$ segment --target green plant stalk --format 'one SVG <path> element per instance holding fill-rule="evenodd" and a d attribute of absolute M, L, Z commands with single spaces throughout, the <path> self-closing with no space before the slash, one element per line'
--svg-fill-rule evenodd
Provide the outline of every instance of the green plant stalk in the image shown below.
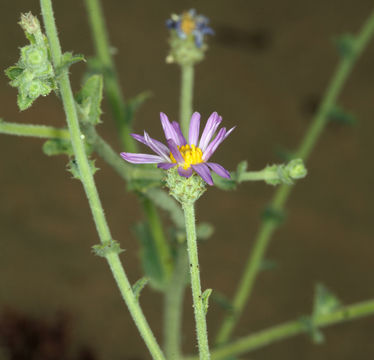
<path fill-rule="evenodd" d="M 93 178 L 81 136 L 76 108 L 68 74 L 68 70 L 63 70 L 58 79 L 59 88 L 66 116 L 72 144 L 80 175 L 89 203 L 100 239 L 103 244 L 112 241 L 112 237 L 107 223 L 104 214 L 96 187 Z M 133 293 L 132 288 L 128 280 L 124 270 L 120 262 L 118 254 L 112 253 L 108 253 L 106 257 L 118 286 L 141 335 L 154 359 L 164 360 L 164 356 L 151 330 Z M 40 0 L 42 13 L 54 67 L 59 68 L 62 56 L 60 44 L 57 33 L 52 7 L 51 0 Z"/>
<path fill-rule="evenodd" d="M 161 221 L 158 213 L 156 208 L 149 198 L 144 197 L 142 201 L 144 210 L 150 227 L 151 229 L 160 260 L 163 267 L 163 270 L 167 278 L 171 279 L 170 278 L 173 271 L 173 260 L 171 257 L 170 249 L 168 244 L 165 240 L 164 233 Z"/>
<path fill-rule="evenodd" d="M 119 174 L 121 178 L 128 182 L 139 179 L 146 180 L 159 181 L 161 186 L 162 174 L 161 170 L 144 167 L 135 166 L 126 162 L 113 150 L 109 144 L 98 135 L 95 128 L 92 124 L 82 121 L 79 123 L 87 141 L 93 148 L 101 158 L 102 158 Z M 0 131 L 1 133 L 1 126 Z"/>
<path fill-rule="evenodd" d="M 208 360 L 210 357 L 206 320 L 206 316 L 202 300 L 202 295 L 200 281 L 200 275 L 198 258 L 196 233 L 194 203 L 183 203 L 182 205 L 184 213 L 186 227 L 187 243 L 191 281 L 192 294 L 197 336 L 200 358 L 200 360 Z"/>
<path fill-rule="evenodd" d="M 126 150 L 130 152 L 136 152 L 136 146 L 134 141 L 130 134 L 132 133 L 131 124 L 131 119 L 127 110 L 121 88 L 110 51 L 110 46 L 106 29 L 101 5 L 99 0 L 85 0 L 85 2 L 89 17 L 90 27 L 92 32 L 95 49 L 98 58 L 101 64 L 105 83 L 105 89 L 120 135 L 121 140 Z"/>
<path fill-rule="evenodd" d="M 113 150 L 97 133 L 95 129 L 91 124 L 87 124 L 81 129 L 89 142 L 93 145 L 94 150 L 126 181 L 136 180 L 136 179 L 160 181 L 160 186 L 163 175 L 161 170 L 144 168 L 130 165 L 123 161 Z M 6 122 L 0 119 L 0 134 L 52 139 L 59 139 L 70 140 L 70 135 L 68 130 L 42 125 L 34 125 Z M 260 181 L 278 179 L 277 173 L 264 169 L 259 171 L 251 171 L 241 174 L 240 182 L 247 181 Z"/>
<path fill-rule="evenodd" d="M 188 274 L 188 259 L 186 249 L 184 245 L 180 245 L 177 250 L 175 266 L 172 278 L 167 289 L 166 289 L 164 301 L 164 320 L 163 324 L 164 328 L 164 350 L 167 359 L 174 360 L 182 359 L 181 348 L 182 321 L 183 307 L 184 293 L 188 280 L 186 274 Z"/>
<path fill-rule="evenodd" d="M 282 340 L 304 333 L 308 333 L 308 330 L 303 322 L 299 320 L 295 320 L 278 325 L 272 327 L 255 333 L 241 338 L 226 345 L 221 346 L 217 349 L 212 351 L 211 355 L 212 359 L 216 360 L 228 358 L 250 352 L 264 347 L 278 341 Z M 371 300 L 347 306 L 328 314 L 318 316 L 313 319 L 313 325 L 318 328 L 325 327 L 344 322 L 353 320 L 374 314 L 374 300 Z M 186 357 L 185 360 L 197 360 L 197 357 Z"/>
<path fill-rule="evenodd" d="M 70 135 L 68 129 L 61 129 L 49 126 L 39 125 L 34 125 L 13 123 L 2 121 L 0 118 L 0 133 L 5 134 L 11 135 L 32 137 L 52 139 L 59 139 L 70 140 Z"/>
<path fill-rule="evenodd" d="M 328 121 L 328 117 L 329 113 L 336 103 L 338 97 L 347 79 L 351 72 L 356 61 L 365 48 L 372 37 L 374 32 L 374 13 L 372 13 L 358 34 L 355 39 L 352 53 L 342 58 L 325 93 L 323 100 L 313 121 L 299 147 L 294 158 L 300 158 L 306 161 L 325 127 Z M 229 338 L 251 294 L 255 280 L 260 268 L 261 263 L 273 233 L 278 224 L 271 219 L 265 219 L 255 239 L 254 246 L 250 253 L 244 272 L 234 297 L 233 304 L 233 311 L 226 316 L 216 338 L 216 344 L 224 344 Z M 286 185 L 281 185 L 276 192 L 271 203 L 270 207 L 277 211 L 281 211 L 292 189 L 292 186 Z"/>
<path fill-rule="evenodd" d="M 194 65 L 181 65 L 181 83 L 180 106 L 180 121 L 182 132 L 188 140 L 189 128 L 189 124 L 190 120 L 193 110 L 193 96 L 194 74 Z"/>
<path fill-rule="evenodd" d="M 162 174 L 161 170 L 135 166 L 130 165 L 123 161 L 118 154 L 114 152 L 110 145 L 103 140 L 96 132 L 95 128 L 90 124 L 87 126 L 82 126 L 81 130 L 84 134 L 86 139 L 93 147 L 100 157 L 104 159 L 106 163 L 110 165 L 125 181 L 138 180 L 151 180 L 156 182 L 159 181 L 161 186 Z M 33 125 L 7 122 L 0 120 L 0 134 L 50 139 L 70 140 L 70 132 L 66 129 L 58 128 L 42 125 Z"/>
<path fill-rule="evenodd" d="M 126 151 L 132 152 L 136 152 L 136 146 L 134 140 L 130 135 L 132 132 L 131 128 L 132 114 L 126 105 L 110 51 L 110 46 L 105 24 L 103 11 L 99 0 L 85 0 L 86 7 L 88 12 L 91 31 L 97 57 L 102 65 L 105 85 L 105 90 L 115 119 L 120 132 L 120 137 Z M 147 218 L 152 236 L 156 244 L 161 245 L 160 249 L 157 245 L 162 268 L 166 278 L 170 278 L 172 269 L 171 253 L 163 230 L 161 221 L 157 213 L 157 210 L 154 204 L 148 201 L 143 204 L 143 209 L 146 215 L 151 213 L 153 218 Z"/>

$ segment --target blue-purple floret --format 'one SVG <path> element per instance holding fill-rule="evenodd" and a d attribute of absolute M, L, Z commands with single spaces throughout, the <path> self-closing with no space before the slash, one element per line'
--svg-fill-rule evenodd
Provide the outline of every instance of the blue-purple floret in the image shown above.
<path fill-rule="evenodd" d="M 209 25 L 210 19 L 203 15 L 197 15 L 195 9 L 190 9 L 188 13 L 193 19 L 195 23 L 195 28 L 192 32 L 195 42 L 196 47 L 200 48 L 202 46 L 205 35 L 214 35 L 215 33 L 213 29 Z M 172 29 L 170 30 L 175 30 L 179 38 L 186 39 L 188 35 L 183 31 L 181 26 L 182 24 L 182 16 L 180 15 L 175 17 L 175 19 L 172 18 L 167 20 L 166 23 L 167 28 Z"/>
<path fill-rule="evenodd" d="M 215 137 L 214 136 L 223 118 L 216 112 L 212 113 L 208 119 L 199 141 L 200 129 L 200 114 L 196 112 L 192 115 L 190 123 L 188 143 L 182 132 L 178 122 L 170 122 L 166 114 L 160 113 L 161 122 L 167 143 L 167 146 L 157 140 L 151 138 L 145 130 L 143 135 L 131 134 L 133 138 L 149 147 L 156 155 L 147 154 L 121 153 L 122 158 L 130 163 L 141 164 L 148 164 L 153 163 L 158 164 L 158 167 L 167 170 L 177 166 L 179 175 L 187 178 L 191 176 L 194 171 L 209 185 L 213 185 L 213 182 L 210 171 L 214 172 L 220 176 L 226 178 L 230 178 L 230 173 L 219 164 L 208 161 L 213 154 L 224 140 L 228 137 L 235 127 L 227 131 L 225 127 L 221 128 Z M 202 155 L 201 163 L 192 164 L 186 169 L 184 169 L 184 159 L 180 153 L 179 148 L 186 144 L 195 146 L 201 149 Z M 176 162 L 172 161 L 170 154 L 172 154 Z"/>

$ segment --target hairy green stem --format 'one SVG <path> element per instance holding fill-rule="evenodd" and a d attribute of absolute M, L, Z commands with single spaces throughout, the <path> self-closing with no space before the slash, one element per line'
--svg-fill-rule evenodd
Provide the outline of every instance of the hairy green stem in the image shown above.
<path fill-rule="evenodd" d="M 241 338 L 226 345 L 221 346 L 217 349 L 212 351 L 211 355 L 214 360 L 224 359 L 243 354 L 262 348 L 275 342 L 289 338 L 310 331 L 301 320 L 295 320 L 278 325 Z M 367 316 L 374 314 L 374 300 L 371 300 L 347 306 L 328 314 L 318 316 L 312 319 L 313 326 L 318 328 L 325 327 Z M 184 360 L 197 360 L 197 357 L 188 357 Z"/>
<path fill-rule="evenodd" d="M 328 115 L 335 105 L 338 97 L 347 79 L 351 72 L 356 61 L 367 45 L 374 32 L 374 13 L 372 13 L 367 21 L 364 25 L 352 44 L 352 52 L 342 58 L 330 83 L 326 90 L 325 95 L 316 115 L 297 151 L 295 157 L 300 158 L 306 161 L 326 125 L 328 121 Z M 216 340 L 217 344 L 223 344 L 228 340 L 251 294 L 255 280 L 260 268 L 261 263 L 273 233 L 277 227 L 277 223 L 272 218 L 266 218 L 255 239 L 254 246 L 251 251 L 233 301 L 233 311 L 227 315 L 218 333 Z M 281 185 L 276 192 L 271 203 L 270 208 L 276 211 L 282 211 L 285 203 L 292 189 L 290 185 Z"/>
<path fill-rule="evenodd" d="M 58 79 L 58 83 L 68 125 L 70 136 L 82 183 L 87 196 L 96 227 L 101 241 L 104 245 L 113 240 L 104 214 L 83 143 L 74 99 L 68 75 L 68 69 L 62 71 Z M 136 324 L 148 348 L 154 359 L 164 359 L 163 354 L 148 324 L 136 299 L 133 292 L 124 270 L 119 259 L 118 254 L 110 253 L 106 257 L 121 293 Z M 42 13 L 54 67 L 58 68 L 61 63 L 62 54 L 54 18 L 51 0 L 40 0 Z"/>
<path fill-rule="evenodd" d="M 132 152 L 136 152 L 136 146 L 134 141 L 130 135 L 132 133 L 131 126 L 131 121 L 130 114 L 126 106 L 116 72 L 113 60 L 111 54 L 109 41 L 104 20 L 102 8 L 99 0 L 85 0 L 86 7 L 88 12 L 91 31 L 97 57 L 101 65 L 101 70 L 104 76 L 106 94 L 108 98 L 113 115 L 120 133 L 120 137 L 126 151 Z"/>
<path fill-rule="evenodd" d="M 11 135 L 32 137 L 52 139 L 59 139 L 70 140 L 70 135 L 68 129 L 61 129 L 49 126 L 39 125 L 34 125 L 24 124 L 5 122 L 0 119 L 0 133 L 5 134 Z"/>
<path fill-rule="evenodd" d="M 103 140 L 96 132 L 95 128 L 90 124 L 80 123 L 82 132 L 84 133 L 86 141 L 90 143 L 98 154 L 108 164 L 126 181 L 137 180 L 148 180 L 161 183 L 162 177 L 162 172 L 158 169 L 151 169 L 143 167 L 133 166 L 124 162 L 120 156 L 116 153 L 113 150 L 108 143 Z M 68 130 L 44 125 L 33 125 L 7 122 L 0 120 L 0 134 L 40 138 L 53 139 L 70 140 L 70 134 Z"/>
<path fill-rule="evenodd" d="M 208 360 L 210 357 L 208 339 L 205 310 L 203 306 L 200 279 L 200 274 L 198 258 L 197 243 L 195 223 L 195 218 L 194 203 L 183 203 L 182 205 L 185 219 L 187 240 L 187 246 L 189 258 L 189 263 L 191 279 L 191 283 L 193 303 L 196 326 L 197 337 L 200 357 L 200 360 Z"/>
<path fill-rule="evenodd" d="M 246 172 L 240 175 L 240 182 L 245 181 L 257 181 L 270 180 L 274 180 L 278 179 L 278 175 L 273 171 L 268 171 L 266 168 L 260 171 L 254 171 Z"/>
<path fill-rule="evenodd" d="M 186 249 L 184 245 L 180 245 L 177 250 L 175 266 L 173 274 L 168 287 L 166 290 L 164 304 L 164 347 L 166 358 L 170 360 L 178 360 L 182 358 L 181 349 L 182 324 L 184 292 L 188 281 L 188 259 Z"/>
<path fill-rule="evenodd" d="M 98 135 L 94 126 L 87 122 L 81 121 L 82 130 L 88 143 L 92 145 L 95 152 L 107 162 L 124 180 L 128 182 L 132 180 L 142 179 L 143 180 L 150 180 L 161 183 L 162 178 L 162 174 L 161 170 L 144 167 L 135 166 L 124 161 L 111 147 L 107 142 Z"/>
<path fill-rule="evenodd" d="M 120 137 L 126 151 L 132 152 L 136 152 L 136 145 L 131 135 L 131 123 L 133 114 L 129 107 L 126 106 L 110 50 L 110 46 L 105 24 L 103 11 L 99 0 L 85 0 L 86 7 L 88 12 L 91 31 L 93 36 L 93 40 L 97 57 L 101 64 L 103 71 L 106 93 L 109 100 L 113 115 L 115 119 L 120 132 Z M 158 255 L 167 279 L 171 276 L 172 265 L 170 261 L 171 257 L 170 249 L 159 217 L 155 205 L 149 201 L 143 202 L 143 209 L 146 215 L 152 214 L 151 218 L 147 218 L 152 236 L 157 246 Z M 157 182 L 157 175 L 155 179 Z"/>
<path fill-rule="evenodd" d="M 193 108 L 193 95 L 194 73 L 194 65 L 181 65 L 181 83 L 180 106 L 180 121 L 182 132 L 188 140 L 189 127 L 190 119 L 192 114 Z"/>

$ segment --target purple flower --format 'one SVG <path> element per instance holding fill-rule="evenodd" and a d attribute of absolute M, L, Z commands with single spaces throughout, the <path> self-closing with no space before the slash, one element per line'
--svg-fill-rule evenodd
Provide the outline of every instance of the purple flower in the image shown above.
<path fill-rule="evenodd" d="M 188 178 L 195 172 L 209 185 L 213 185 L 213 182 L 210 171 L 211 170 L 220 176 L 226 178 L 230 178 L 230 173 L 219 164 L 208 161 L 218 147 L 228 136 L 233 131 L 234 127 L 227 131 L 226 128 L 222 128 L 218 131 L 217 135 L 213 138 L 223 118 L 215 112 L 211 114 L 199 140 L 200 124 L 200 114 L 196 111 L 192 116 L 190 122 L 188 143 L 182 133 L 179 123 L 175 121 L 170 122 L 166 114 L 160 113 L 161 122 L 165 135 L 168 146 L 152 138 L 144 130 L 144 136 L 136 134 L 131 134 L 134 139 L 146 145 L 158 155 L 128 153 L 124 152 L 120 154 L 127 162 L 138 164 L 144 164 L 157 163 L 158 167 L 167 170 L 173 167 L 177 166 L 179 175 Z"/>
<path fill-rule="evenodd" d="M 194 37 L 195 43 L 198 48 L 202 47 L 204 35 L 214 35 L 213 29 L 208 26 L 209 22 L 208 18 L 202 15 L 197 15 L 195 10 L 193 8 L 187 12 L 185 12 L 180 15 L 173 14 L 171 18 L 166 21 L 166 26 L 170 29 L 175 30 L 179 38 L 183 39 L 187 39 L 191 35 Z"/>

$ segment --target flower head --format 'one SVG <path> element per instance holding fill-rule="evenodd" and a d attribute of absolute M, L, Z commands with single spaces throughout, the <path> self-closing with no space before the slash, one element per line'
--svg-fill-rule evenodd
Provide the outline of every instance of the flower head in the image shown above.
<path fill-rule="evenodd" d="M 203 44 L 204 36 L 210 34 L 208 35 L 213 35 L 214 33 L 213 29 L 208 26 L 209 22 L 208 18 L 202 15 L 197 15 L 195 9 L 190 10 L 185 12 L 180 15 L 173 14 L 170 19 L 167 20 L 166 25 L 169 29 L 175 30 L 179 38 L 184 39 L 193 38 L 195 42 L 196 47 L 200 48 Z"/>
<path fill-rule="evenodd" d="M 192 115 L 190 123 L 188 143 L 182 133 L 179 123 L 175 121 L 170 122 L 166 114 L 160 113 L 161 122 L 167 142 L 167 146 L 160 142 L 151 138 L 145 131 L 143 136 L 136 134 L 132 134 L 133 138 L 146 145 L 158 155 L 128 153 L 124 152 L 120 154 L 125 160 L 131 163 L 142 164 L 157 163 L 159 168 L 168 170 L 176 166 L 180 176 L 187 178 L 191 177 L 192 173 L 196 173 L 208 184 L 213 186 L 213 182 L 210 171 L 211 170 L 220 176 L 226 178 L 230 178 L 229 172 L 220 165 L 209 161 L 210 158 L 217 149 L 220 144 L 225 140 L 232 131 L 234 127 L 227 131 L 226 128 L 222 128 L 218 131 L 217 135 L 213 138 L 223 118 L 215 112 L 211 114 L 199 140 L 200 126 L 200 114 L 196 112 Z"/>

